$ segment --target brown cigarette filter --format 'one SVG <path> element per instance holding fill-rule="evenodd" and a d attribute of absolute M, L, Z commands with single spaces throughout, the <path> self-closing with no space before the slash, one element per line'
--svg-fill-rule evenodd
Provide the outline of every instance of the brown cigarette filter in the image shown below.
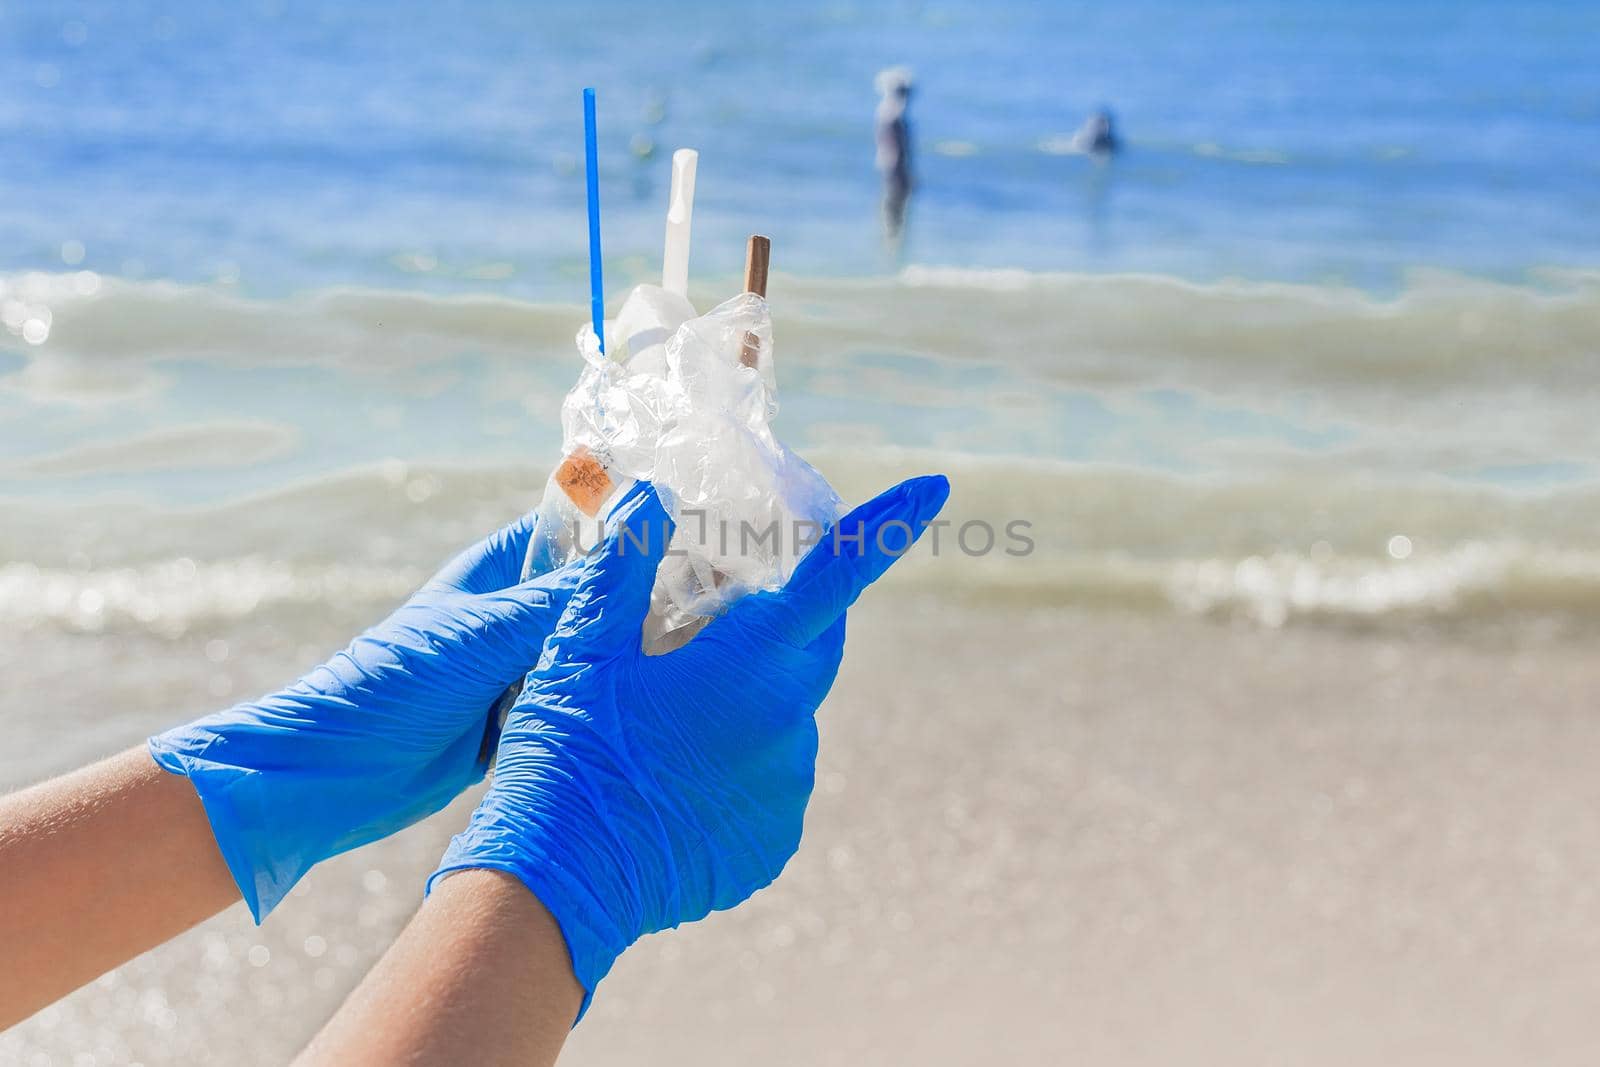
<path fill-rule="evenodd" d="M 612 489 L 613 483 L 603 466 L 586 447 L 580 446 L 565 459 L 556 472 L 556 482 L 580 511 L 591 517 L 595 516 Z"/>
<path fill-rule="evenodd" d="M 763 235 L 753 235 L 748 238 L 744 282 L 744 291 L 766 298 L 770 258 L 770 239 Z M 760 338 L 752 332 L 745 332 L 741 348 L 740 359 L 744 366 L 754 368 L 759 362 Z"/>
<path fill-rule="evenodd" d="M 748 238 L 744 282 L 744 290 L 765 298 L 767 290 L 770 256 L 770 239 L 763 235 L 753 235 Z"/>

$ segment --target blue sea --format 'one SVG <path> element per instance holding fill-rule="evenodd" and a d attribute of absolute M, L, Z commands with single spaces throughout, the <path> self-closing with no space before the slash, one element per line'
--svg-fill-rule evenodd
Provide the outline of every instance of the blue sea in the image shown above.
<path fill-rule="evenodd" d="M 645 275 L 655 259 L 671 148 L 694 145 L 702 154 L 695 269 L 708 276 L 733 276 L 746 230 L 770 231 L 781 271 L 841 277 L 883 269 L 871 141 L 874 72 L 893 63 L 912 66 L 918 180 L 906 259 L 932 265 L 1349 283 L 1392 291 L 1410 268 L 1435 267 L 1519 280 L 1530 266 L 1593 264 L 1600 241 L 1600 4 L 1462 2 L 1002 4 L 966 2 L 796 4 L 266 3 L 8 3 L 0 17 L 0 270 L 60 269 L 64 245 L 85 268 L 119 276 L 206 283 L 221 277 L 256 295 L 349 284 L 580 300 L 585 262 L 579 87 L 598 87 L 607 250 L 616 280 Z M 1109 167 L 1053 153 L 1095 106 L 1111 107 L 1128 150 Z"/>
<path fill-rule="evenodd" d="M 804 5 L 302 4 L 268 0 L 238 5 L 8 3 L 0 15 L 0 495 L 11 503 L 0 549 L 29 575 L 10 600 L 20 618 L 43 617 L 43 575 L 122 564 L 159 568 L 169 558 L 276 559 L 277 544 L 236 533 L 173 550 L 168 533 L 140 535 L 62 519 L 56 508 L 161 516 L 203 513 L 216 531 L 282 497 L 323 517 L 330 498 L 423 504 L 452 472 L 536 471 L 557 458 L 559 403 L 581 366 L 573 343 L 587 295 L 580 88 L 598 88 L 604 260 L 611 309 L 633 283 L 658 277 L 671 150 L 700 150 L 691 293 L 704 310 L 735 291 L 747 233 L 772 235 L 781 434 L 853 495 L 915 468 L 967 469 L 956 506 L 1032 515 L 1051 567 L 946 577 L 1056 597 L 1108 584 L 1111 597 L 1283 621 L 1297 616 L 1561 609 L 1583 588 L 1600 611 L 1600 558 L 1588 546 L 1599 504 L 1600 448 L 1590 412 L 1600 360 L 1600 5 L 1567 3 L 1109 4 L 875 3 Z M 903 245 L 883 240 L 873 149 L 874 75 L 889 64 L 911 67 L 915 189 Z M 1107 160 L 1070 152 L 1072 132 L 1099 106 L 1113 111 L 1124 150 Z M 353 505 L 320 545 L 319 566 L 357 555 L 374 522 Z M 539 480 L 528 473 L 504 499 L 532 501 Z"/>

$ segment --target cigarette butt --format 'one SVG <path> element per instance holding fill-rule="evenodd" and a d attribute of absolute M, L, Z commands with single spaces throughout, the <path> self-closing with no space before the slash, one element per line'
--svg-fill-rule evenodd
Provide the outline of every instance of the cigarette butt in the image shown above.
<path fill-rule="evenodd" d="M 740 354 L 740 361 L 743 366 L 750 368 L 756 368 L 759 362 L 760 346 L 760 339 L 754 332 L 748 331 L 743 335 Z"/>
<path fill-rule="evenodd" d="M 748 238 L 744 282 L 744 291 L 753 293 L 764 298 L 767 290 L 770 256 L 770 239 L 763 235 L 752 235 Z"/>
<path fill-rule="evenodd" d="M 763 235 L 751 235 L 748 240 L 744 280 L 744 291 L 766 298 L 770 259 L 770 239 Z M 760 340 L 755 333 L 747 331 L 742 340 L 740 360 L 744 366 L 754 368 L 759 364 Z"/>
<path fill-rule="evenodd" d="M 601 506 L 610 494 L 614 484 L 604 468 L 586 447 L 580 446 L 562 462 L 556 473 L 556 482 L 580 511 L 591 517 L 597 515 Z"/>

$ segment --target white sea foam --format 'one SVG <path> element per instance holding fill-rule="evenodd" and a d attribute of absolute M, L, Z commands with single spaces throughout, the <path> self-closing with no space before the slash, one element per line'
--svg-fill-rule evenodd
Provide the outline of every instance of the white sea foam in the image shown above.
<path fill-rule="evenodd" d="M 1497 616 L 1515 613 L 1596 615 L 1600 610 L 1600 553 L 1541 553 L 1513 544 L 1492 545 L 1471 543 L 1431 556 L 1400 561 L 1381 559 L 1321 559 L 1297 553 L 1187 561 L 1172 568 L 1165 588 L 1175 606 L 1190 612 L 1240 614 L 1274 628 L 1296 619 L 1337 618 L 1376 620 L 1387 618 L 1456 618 Z"/>
<path fill-rule="evenodd" d="M 1434 483 L 1255 481 L 1221 485 L 1128 468 L 887 449 L 820 450 L 811 457 L 848 500 L 859 500 L 906 475 L 947 471 L 954 486 L 946 523 L 887 577 L 887 589 L 954 591 L 984 599 L 1231 616 L 1270 626 L 1325 620 L 1488 620 L 1541 616 L 1600 621 L 1600 552 L 1588 547 L 1588 532 L 1600 526 L 1600 489 L 1528 494 Z M 14 500 L 4 502 L 10 521 L 1 536 L 0 620 L 81 631 L 128 626 L 168 634 L 265 612 L 349 605 L 369 614 L 405 595 L 452 552 L 530 505 L 545 472 L 535 468 L 445 468 L 385 463 L 201 508 Z"/>
<path fill-rule="evenodd" d="M 934 560 L 918 556 L 886 583 L 904 591 L 942 589 L 985 599 L 1094 608 L 1114 607 L 1236 617 L 1270 627 L 1316 621 L 1487 621 L 1523 617 L 1551 617 L 1600 623 L 1600 553 L 1537 553 L 1515 545 L 1473 544 L 1409 561 L 1285 552 L 1241 557 L 1142 559 L 1119 553 L 1089 553 L 1018 560 L 970 559 L 951 551 Z M 82 634 L 135 629 L 171 638 L 211 626 L 269 616 L 280 611 L 314 611 L 336 606 L 370 614 L 403 598 L 427 576 L 419 568 L 297 563 L 251 556 L 202 562 L 183 557 L 140 566 L 73 571 L 17 562 L 0 566 L 0 621 L 26 629 L 44 626 Z"/>
<path fill-rule="evenodd" d="M 1597 383 L 1593 356 L 1600 341 L 1600 271 L 1546 271 L 1522 285 L 1419 270 L 1402 291 L 1389 297 L 1335 285 L 1226 281 L 1198 283 L 1156 274 L 1084 275 L 911 266 L 890 278 L 844 279 L 780 276 L 786 299 L 774 309 L 784 346 L 810 355 L 814 341 L 842 342 L 854 348 L 884 345 L 1007 363 L 1059 375 L 1159 380 L 1180 370 L 1193 380 L 1345 386 L 1365 382 L 1408 388 L 1428 383 L 1457 387 L 1514 384 L 1556 389 Z M 575 305 L 534 304 L 499 296 L 448 296 L 387 290 L 335 289 L 273 300 L 243 298 L 223 288 L 125 280 L 35 273 L 0 277 L 6 327 L 17 336 L 27 320 L 48 323 L 48 338 L 19 350 L 27 361 L 80 358 L 99 368 L 121 361 L 160 362 L 196 358 L 246 365 L 321 364 L 391 368 L 473 352 L 516 359 L 569 357 L 572 334 L 587 312 Z M 694 294 L 703 304 L 723 293 L 709 289 Z"/>
<path fill-rule="evenodd" d="M 367 605 L 404 598 L 425 576 L 412 570 L 337 564 L 310 566 L 252 556 L 203 562 L 182 557 L 140 566 L 78 571 L 43 568 L 25 562 L 0 565 L 0 621 L 27 628 L 45 625 L 82 633 L 134 628 L 166 636 L 180 636 L 196 626 L 244 619 L 280 608 L 311 608 L 333 604 Z"/>

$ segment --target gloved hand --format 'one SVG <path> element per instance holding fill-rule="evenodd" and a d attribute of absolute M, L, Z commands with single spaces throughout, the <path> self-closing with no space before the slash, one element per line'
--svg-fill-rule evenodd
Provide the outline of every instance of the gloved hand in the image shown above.
<path fill-rule="evenodd" d="M 609 518 L 607 539 L 579 565 L 584 574 L 501 736 L 493 784 L 464 831 L 454 838 L 429 884 L 460 868 L 493 868 L 516 876 L 545 904 L 563 932 L 587 1005 L 595 987 L 621 953 L 639 937 L 734 906 L 773 880 L 799 845 L 804 810 L 812 788 L 817 741 L 814 713 L 831 687 L 843 650 L 845 609 L 905 551 L 944 505 L 949 483 L 937 475 L 908 481 L 850 513 L 804 558 L 784 590 L 745 597 L 678 651 L 648 658 L 641 652 L 641 630 L 670 526 L 652 487 L 642 483 L 630 490 Z"/>
<path fill-rule="evenodd" d="M 529 670 L 561 614 L 580 570 L 576 566 L 519 583 L 521 564 L 535 524 L 531 514 L 463 552 L 388 618 L 287 689 L 151 737 L 149 751 L 164 770 L 189 777 L 202 800 L 222 854 L 258 923 L 316 862 L 396 832 L 442 807 L 484 774 L 495 739 L 494 705 L 506 688 Z"/>

